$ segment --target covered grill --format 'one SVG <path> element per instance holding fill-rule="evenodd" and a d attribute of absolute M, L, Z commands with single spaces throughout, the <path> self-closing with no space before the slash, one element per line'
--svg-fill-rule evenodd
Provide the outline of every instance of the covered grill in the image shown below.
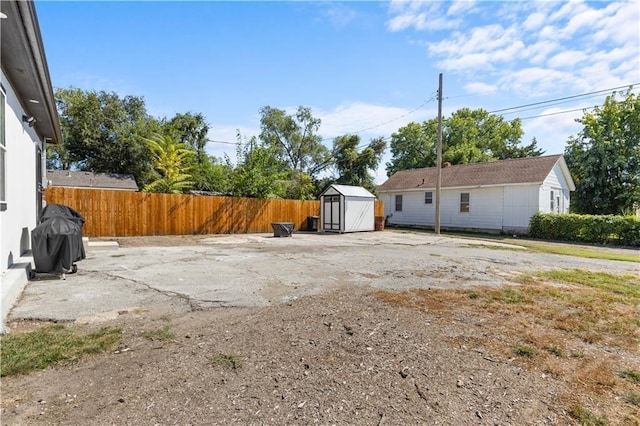
<path fill-rule="evenodd" d="M 78 212 L 67 206 L 56 204 L 49 204 L 43 209 L 40 224 L 33 229 L 31 233 L 32 251 L 36 272 L 43 273 L 60 273 L 64 274 L 77 272 L 76 262 L 86 257 L 82 240 L 82 227 L 85 220 Z"/>

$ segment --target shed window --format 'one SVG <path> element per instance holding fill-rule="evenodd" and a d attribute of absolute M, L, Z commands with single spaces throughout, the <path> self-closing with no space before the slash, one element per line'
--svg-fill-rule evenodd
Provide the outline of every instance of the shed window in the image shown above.
<path fill-rule="evenodd" d="M 554 194 L 554 190 L 550 191 L 550 212 L 554 212 L 555 208 L 554 201 L 555 201 Z"/>
<path fill-rule="evenodd" d="M 5 128 L 6 130 L 5 121 L 5 97 L 4 88 L 0 87 L 0 210 L 4 210 L 6 207 L 6 148 Z"/>
<path fill-rule="evenodd" d="M 403 197 L 402 195 L 396 195 L 395 198 L 395 210 L 396 212 L 400 212 L 402 211 Z"/>
<path fill-rule="evenodd" d="M 469 203 L 470 198 L 470 194 L 468 193 L 461 193 L 460 196 L 460 212 L 469 212 L 469 208 L 470 202 Z"/>
<path fill-rule="evenodd" d="M 433 192 L 425 192 L 425 204 L 432 204 L 433 202 Z"/>

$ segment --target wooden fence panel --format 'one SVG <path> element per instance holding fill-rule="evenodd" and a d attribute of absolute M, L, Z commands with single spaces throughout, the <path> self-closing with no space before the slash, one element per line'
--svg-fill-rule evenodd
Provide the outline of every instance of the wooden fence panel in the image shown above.
<path fill-rule="evenodd" d="M 294 222 L 296 230 L 307 230 L 307 216 L 320 216 L 320 203 L 316 200 L 301 201 L 297 200 L 240 198 L 236 197 L 162 194 L 106 190 L 54 187 L 48 187 L 45 192 L 45 198 L 48 203 L 66 204 L 76 210 L 87 219 L 83 229 L 83 235 L 93 237 L 210 234 L 251 233 L 263 233 L 272 231 L 271 222 Z M 384 212 L 384 202 L 377 200 L 374 208 L 376 216 L 382 216 Z"/>

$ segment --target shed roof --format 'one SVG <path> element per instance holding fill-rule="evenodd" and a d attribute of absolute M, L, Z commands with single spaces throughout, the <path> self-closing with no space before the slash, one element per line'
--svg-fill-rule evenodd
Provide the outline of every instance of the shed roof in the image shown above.
<path fill-rule="evenodd" d="M 562 155 L 554 155 L 513 159 L 489 162 L 458 165 L 443 167 L 441 175 L 442 188 L 495 185 L 542 183 L 553 169 L 558 161 L 564 162 Z M 429 188 L 435 188 L 437 179 L 437 167 L 410 169 L 397 172 L 379 187 L 379 191 L 387 191 Z"/>
<path fill-rule="evenodd" d="M 50 186 L 75 187 L 102 189 L 108 189 L 123 190 L 138 191 L 138 187 L 132 175 L 128 174 L 102 173 L 96 173 L 84 171 L 54 170 L 47 170 L 47 178 Z"/>
<path fill-rule="evenodd" d="M 360 186 L 343 185 L 337 184 L 332 184 L 323 191 L 320 195 L 324 195 L 328 190 L 332 188 L 342 195 L 351 197 L 372 198 L 376 198 L 373 194 L 364 188 Z"/>

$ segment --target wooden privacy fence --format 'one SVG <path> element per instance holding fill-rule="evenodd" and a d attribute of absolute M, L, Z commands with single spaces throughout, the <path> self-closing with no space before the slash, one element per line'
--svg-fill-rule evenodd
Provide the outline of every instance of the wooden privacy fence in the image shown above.
<path fill-rule="evenodd" d="M 45 199 L 47 203 L 64 204 L 78 211 L 86 220 L 83 230 L 83 235 L 91 237 L 174 235 L 255 233 L 272 232 L 271 222 L 294 222 L 296 230 L 307 230 L 307 217 L 320 215 L 320 202 L 316 200 L 309 201 L 274 199 L 261 199 L 215 196 L 164 194 L 78 188 L 50 187 L 45 190 Z M 384 216 L 384 206 L 382 201 L 375 201 L 375 216 Z"/>

